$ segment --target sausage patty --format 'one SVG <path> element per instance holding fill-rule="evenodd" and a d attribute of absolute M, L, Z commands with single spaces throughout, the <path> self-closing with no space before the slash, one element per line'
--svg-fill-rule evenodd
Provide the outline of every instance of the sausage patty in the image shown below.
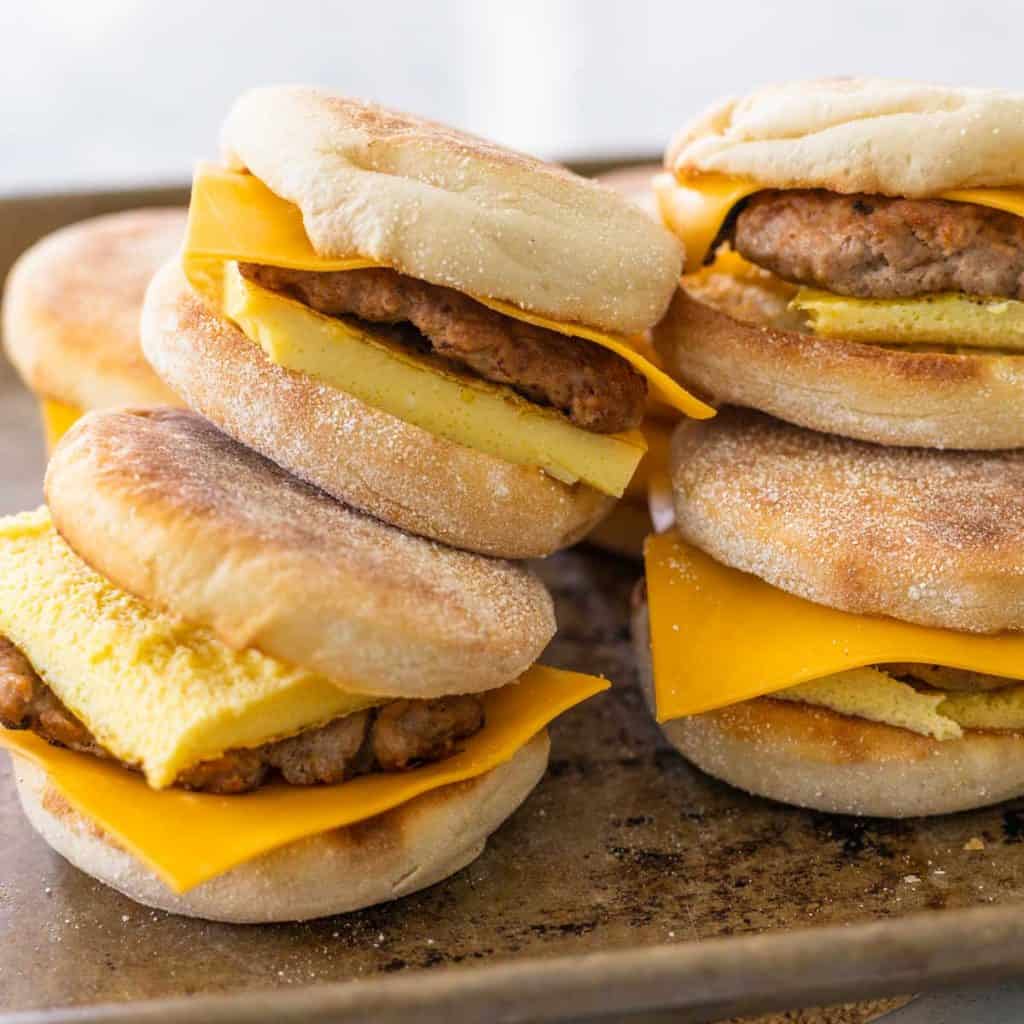
<path fill-rule="evenodd" d="M 492 382 L 508 385 L 532 401 L 559 409 L 581 428 L 597 433 L 613 433 L 636 427 L 642 419 L 647 391 L 646 380 L 618 355 L 594 343 L 534 326 L 496 312 L 456 290 L 428 283 L 385 268 L 332 272 L 305 271 L 242 263 L 241 274 L 264 287 L 293 297 L 321 313 L 412 328 L 414 341 L 425 342 L 438 355 Z"/>
<path fill-rule="evenodd" d="M 221 794 L 238 794 L 256 789 L 276 774 L 292 785 L 330 784 L 370 772 L 402 770 L 416 764 L 441 760 L 454 753 L 457 743 L 479 731 L 484 722 L 482 703 L 477 697 L 466 695 L 428 700 L 401 700 L 348 716 L 291 737 L 255 748 L 232 750 L 215 759 L 198 764 L 181 774 L 174 783 L 186 789 Z M 114 759 L 46 685 L 20 651 L 0 635 L 0 724 L 9 729 L 29 729 L 52 744 L 107 759 Z"/>
<path fill-rule="evenodd" d="M 822 190 L 765 191 L 752 197 L 734 219 L 731 230 L 734 247 L 750 261 L 768 269 L 785 280 L 859 298 L 902 298 L 942 292 L 1024 299 L 1024 219 L 1002 211 L 939 199 L 916 200 L 867 195 L 842 195 Z"/>

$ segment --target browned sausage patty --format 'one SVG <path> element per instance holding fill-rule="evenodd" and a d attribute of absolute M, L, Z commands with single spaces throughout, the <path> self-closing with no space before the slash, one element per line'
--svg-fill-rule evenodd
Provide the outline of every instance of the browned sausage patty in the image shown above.
<path fill-rule="evenodd" d="M 188 789 L 221 794 L 235 794 L 251 791 L 277 775 L 292 785 L 330 784 L 369 772 L 402 770 L 416 764 L 441 760 L 454 753 L 457 743 L 479 731 L 484 722 L 482 703 L 477 697 L 466 695 L 419 701 L 401 700 L 341 718 L 324 726 L 256 748 L 232 750 L 218 758 L 196 765 L 180 775 L 174 784 Z M 0 635 L 0 724 L 9 729 L 29 729 L 50 743 L 102 758 L 112 758 L 78 719 L 57 698 L 18 649 Z"/>
<path fill-rule="evenodd" d="M 944 292 L 1023 299 L 1024 295 L 1024 219 L 1002 211 L 937 199 L 915 200 L 867 195 L 842 195 L 822 190 L 765 191 L 752 197 L 736 216 L 732 230 L 733 244 L 744 257 L 790 282 L 819 287 L 834 293 L 863 298 L 902 298 Z"/>
<path fill-rule="evenodd" d="M 597 344 L 525 323 L 496 312 L 458 291 L 412 278 L 389 269 L 369 269 L 339 272 L 313 272 L 241 263 L 241 274 L 262 286 L 293 297 L 321 313 L 408 327 L 403 336 L 430 347 L 436 354 L 492 382 L 509 385 L 530 400 L 562 410 L 577 425 L 592 432 L 612 433 L 636 427 L 642 419 L 647 391 L 646 380 L 622 358 Z"/>

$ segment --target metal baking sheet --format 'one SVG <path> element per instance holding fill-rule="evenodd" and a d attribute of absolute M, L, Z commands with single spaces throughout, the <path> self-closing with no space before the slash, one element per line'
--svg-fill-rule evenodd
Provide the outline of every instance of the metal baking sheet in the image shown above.
<path fill-rule="evenodd" d="M 960 982 L 1013 976 L 1024 966 L 1024 801 L 939 820 L 899 822 L 862 821 L 800 811 L 745 796 L 695 772 L 660 739 L 637 690 L 627 635 L 627 605 L 639 566 L 580 547 L 538 567 L 556 595 L 561 632 L 546 661 L 608 676 L 617 683 L 609 694 L 567 714 L 555 727 L 551 771 L 532 798 L 494 837 L 483 857 L 455 878 L 395 904 L 310 924 L 266 927 L 224 926 L 177 918 L 141 908 L 75 871 L 37 839 L 21 816 L 5 764 L 0 775 L 0 1014 L 36 1011 L 24 1019 L 112 1021 L 446 1021 L 627 1019 L 694 1021 L 904 993 Z M 5 364 L 0 370 L 0 512 L 28 507 L 40 501 L 42 446 L 33 403 Z M 15 251 L 55 225 L 106 209 L 180 198 L 181 191 L 0 201 L 1 274 Z M 877 1009 L 853 1007 L 818 1020 L 866 1021 Z"/>

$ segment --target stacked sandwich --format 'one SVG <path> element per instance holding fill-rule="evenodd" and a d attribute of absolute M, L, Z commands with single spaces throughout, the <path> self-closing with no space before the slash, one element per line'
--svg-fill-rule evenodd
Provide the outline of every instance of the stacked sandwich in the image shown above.
<path fill-rule="evenodd" d="M 689 290 L 680 290 L 653 338 L 664 363 L 680 381 L 731 406 L 710 425 L 682 424 L 673 438 L 671 465 L 677 528 L 647 543 L 646 600 L 638 594 L 634 631 L 641 657 L 652 669 L 657 715 L 672 743 L 705 771 L 754 793 L 821 810 L 889 816 L 944 813 L 991 803 L 1024 792 L 1024 380 L 1024 97 L 999 92 L 855 80 L 792 84 L 717 105 L 682 132 L 669 150 L 657 190 L 663 216 L 686 243 Z M 714 297 L 732 302 L 731 316 Z"/>
<path fill-rule="evenodd" d="M 631 341 L 664 314 L 681 268 L 681 247 L 671 235 L 609 191 L 563 171 L 431 123 L 309 89 L 276 87 L 244 95 L 226 121 L 224 164 L 199 168 L 183 251 L 156 274 L 141 318 L 143 349 L 157 374 L 189 408 L 92 412 L 65 434 L 46 473 L 47 508 L 0 522 L 0 740 L 15 752 L 24 810 L 42 835 L 74 864 L 146 904 L 216 919 L 254 921 L 308 918 L 395 898 L 446 877 L 478 856 L 487 837 L 524 800 L 547 766 L 547 722 L 607 684 L 534 664 L 556 630 L 550 596 L 534 574 L 504 559 L 548 554 L 584 535 L 623 492 L 645 448 L 638 426 L 649 395 L 696 416 L 712 412 L 645 360 Z"/>

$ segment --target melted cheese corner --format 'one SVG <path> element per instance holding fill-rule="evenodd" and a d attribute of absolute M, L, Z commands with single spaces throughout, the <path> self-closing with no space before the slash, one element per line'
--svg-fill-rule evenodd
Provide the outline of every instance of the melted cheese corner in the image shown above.
<path fill-rule="evenodd" d="M 118 759 L 141 767 L 151 787 L 168 787 L 184 769 L 234 748 L 252 747 L 355 712 L 381 701 L 347 692 L 325 677 L 283 664 L 255 650 L 234 651 L 208 632 L 153 610 L 138 599 L 118 589 L 78 558 L 58 535 L 45 509 L 0 520 L 0 632 L 19 648 L 58 697 Z"/>

